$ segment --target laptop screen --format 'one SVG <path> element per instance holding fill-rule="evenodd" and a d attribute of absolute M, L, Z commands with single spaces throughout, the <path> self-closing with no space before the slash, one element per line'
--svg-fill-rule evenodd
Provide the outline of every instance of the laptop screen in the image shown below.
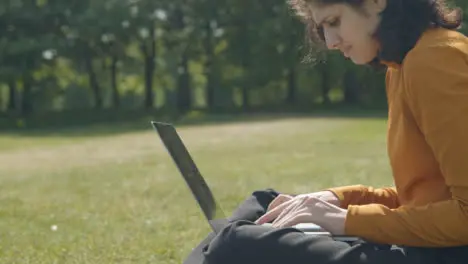
<path fill-rule="evenodd" d="M 219 205 L 216 201 L 210 189 L 201 174 L 173 125 L 159 122 L 152 122 L 153 127 L 157 130 L 161 139 L 170 155 L 178 168 L 188 186 L 203 212 L 214 232 L 217 233 L 223 229 L 228 223 L 224 213 Z"/>

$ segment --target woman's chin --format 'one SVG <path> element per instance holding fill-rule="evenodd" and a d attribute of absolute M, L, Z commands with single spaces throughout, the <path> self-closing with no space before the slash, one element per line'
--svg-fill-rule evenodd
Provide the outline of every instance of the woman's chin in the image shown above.
<path fill-rule="evenodd" d="M 347 59 L 350 59 L 354 64 L 359 65 L 366 65 L 372 63 L 374 60 L 374 58 L 369 58 L 357 57 L 351 56 Z"/>

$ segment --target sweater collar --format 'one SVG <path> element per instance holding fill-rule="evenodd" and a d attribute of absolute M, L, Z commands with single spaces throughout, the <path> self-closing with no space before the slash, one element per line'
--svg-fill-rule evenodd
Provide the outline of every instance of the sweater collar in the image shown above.
<path fill-rule="evenodd" d="M 401 67 L 401 65 L 395 62 L 390 61 L 380 60 L 381 63 L 387 67 L 391 69 L 400 69 Z"/>

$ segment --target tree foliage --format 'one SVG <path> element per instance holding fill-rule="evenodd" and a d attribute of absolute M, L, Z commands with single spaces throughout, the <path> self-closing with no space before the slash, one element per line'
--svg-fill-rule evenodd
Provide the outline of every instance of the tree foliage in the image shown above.
<path fill-rule="evenodd" d="M 372 72 L 368 69 L 355 67 L 338 54 L 328 53 L 325 61 L 312 64 L 303 62 L 304 27 L 294 16 L 284 1 L 208 0 L 72 0 L 68 1 L 50 0 L 0 0 L 0 111 L 25 115 L 38 112 L 83 108 L 140 108 L 170 110 L 185 113 L 198 107 L 209 110 L 230 109 L 250 110 L 257 107 L 310 106 L 335 102 L 354 104 L 384 104 L 383 75 Z M 468 9 L 466 1 L 457 0 L 463 9 Z"/>

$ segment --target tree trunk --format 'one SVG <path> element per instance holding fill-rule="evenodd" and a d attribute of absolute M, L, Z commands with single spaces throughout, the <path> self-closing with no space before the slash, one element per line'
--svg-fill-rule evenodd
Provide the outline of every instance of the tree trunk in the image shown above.
<path fill-rule="evenodd" d="M 187 53 L 187 49 L 185 49 L 181 57 L 180 68 L 183 72 L 179 72 L 178 81 L 178 108 L 179 112 L 183 114 L 187 112 L 191 109 L 192 103 L 191 105 L 191 101 L 192 95 L 191 97 L 190 77 L 188 65 L 189 61 L 189 58 Z"/>
<path fill-rule="evenodd" d="M 115 55 L 112 56 L 111 69 L 111 79 L 112 99 L 112 103 L 114 108 L 119 108 L 120 104 L 120 98 L 118 89 L 117 78 L 117 69 L 118 57 Z"/>
<path fill-rule="evenodd" d="M 101 89 L 98 82 L 96 73 L 94 70 L 92 62 L 93 59 L 91 54 L 89 53 L 91 52 L 87 52 L 84 59 L 85 61 L 85 65 L 88 76 L 89 84 L 91 87 L 94 99 L 94 108 L 97 109 L 101 109 L 103 106 L 103 101 L 101 93 Z"/>
<path fill-rule="evenodd" d="M 298 45 L 297 40 L 297 35 L 296 30 L 293 24 L 292 18 L 288 17 L 287 19 L 288 23 L 288 29 L 289 33 L 286 34 L 288 41 L 288 49 L 285 53 L 289 57 L 284 59 L 288 62 L 287 77 L 287 92 L 286 103 L 292 105 L 297 102 L 297 78 L 298 72 L 297 61 L 300 56 L 300 52 L 297 48 Z"/>
<path fill-rule="evenodd" d="M 297 77 L 296 66 L 294 65 L 290 65 L 290 66 L 287 73 L 287 82 L 288 88 L 287 97 L 286 99 L 287 103 L 292 105 L 293 104 L 296 102 L 297 94 L 297 88 L 296 75 Z"/>
<path fill-rule="evenodd" d="M 180 62 L 179 63 L 177 81 L 178 79 L 177 88 L 177 109 L 180 114 L 184 114 L 190 110 L 192 106 L 192 97 L 190 83 L 189 63 L 189 59 L 190 39 L 184 42 L 186 43 L 182 43 L 181 50 Z M 174 28 L 179 32 L 185 31 L 186 25 L 184 18 L 184 14 L 182 9 L 179 5 L 175 11 Z"/>
<path fill-rule="evenodd" d="M 214 57 L 213 36 L 213 31 L 210 23 L 210 19 L 207 19 L 205 23 L 205 29 L 206 33 L 205 46 L 206 57 L 205 70 L 205 75 L 207 79 L 206 88 L 206 98 L 207 108 L 211 110 L 215 107 L 215 79 L 214 74 L 213 67 L 215 56 Z"/>
<path fill-rule="evenodd" d="M 359 101 L 359 84 L 356 76 L 352 70 L 347 70 L 344 76 L 344 82 L 343 80 L 344 86 L 344 102 L 347 104 L 351 104 L 358 103 Z"/>
<path fill-rule="evenodd" d="M 154 106 L 154 102 L 153 81 L 153 75 L 155 67 L 154 59 L 150 56 L 146 56 L 145 59 L 145 100 L 144 104 L 146 109 L 153 108 Z"/>
<path fill-rule="evenodd" d="M 32 78 L 27 73 L 23 78 L 23 91 L 21 103 L 21 111 L 22 115 L 27 115 L 31 113 L 33 109 L 32 102 Z"/>
<path fill-rule="evenodd" d="M 144 104 L 145 108 L 149 109 L 154 107 L 154 101 L 153 80 L 153 76 L 156 66 L 155 62 L 156 50 L 155 27 L 154 23 L 151 23 L 150 30 L 150 39 L 146 42 L 150 44 L 148 47 L 146 43 L 142 44 L 141 48 L 145 57 L 145 99 Z"/>
<path fill-rule="evenodd" d="M 246 79 L 243 86 L 242 87 L 242 93 L 243 109 L 247 111 L 250 107 L 250 92 L 249 94 L 250 88 L 250 83 L 249 85 L 250 80 L 248 80 L 248 77 L 245 77 Z"/>
<path fill-rule="evenodd" d="M 16 80 L 14 79 L 10 79 L 8 80 L 9 94 L 7 107 L 7 111 L 12 112 L 16 111 L 17 107 L 17 93 Z"/>
<path fill-rule="evenodd" d="M 329 97 L 329 92 L 331 88 L 330 85 L 330 83 L 327 64 L 328 63 L 324 62 L 320 64 L 319 68 L 320 68 L 322 83 L 322 93 L 323 103 L 326 104 L 330 104 L 331 101 Z"/>
<path fill-rule="evenodd" d="M 251 65 L 250 44 L 249 30 L 248 17 L 246 19 L 242 20 L 241 25 L 241 31 L 242 53 L 242 63 L 241 63 L 245 73 L 244 76 L 244 80 L 242 88 L 242 93 L 243 109 L 247 111 L 250 107 L 250 100 L 251 78 L 250 69 Z M 248 7 L 246 7 L 245 11 L 248 12 Z"/>

